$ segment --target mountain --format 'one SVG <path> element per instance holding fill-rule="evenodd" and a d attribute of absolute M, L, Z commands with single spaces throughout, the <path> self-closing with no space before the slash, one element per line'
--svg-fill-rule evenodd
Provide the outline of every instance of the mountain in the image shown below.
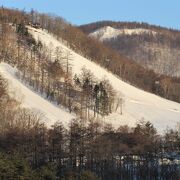
<path fill-rule="evenodd" d="M 17 27 L 20 23 L 21 25 L 19 31 L 22 31 L 21 34 L 27 33 L 22 27 L 22 22 L 27 25 L 32 25 L 33 27 L 40 28 L 44 29 L 55 36 L 58 39 L 64 42 L 64 44 L 73 50 L 77 53 L 98 64 L 130 84 L 144 90 L 158 95 L 177 102 L 180 102 L 180 82 L 178 77 L 173 77 L 169 75 L 160 75 L 159 73 L 155 73 L 154 70 L 148 69 L 140 63 L 133 61 L 125 55 L 115 50 L 103 43 L 89 37 L 77 27 L 74 26 L 67 22 L 62 18 L 54 16 L 42 14 L 34 11 L 30 13 L 25 13 L 14 10 L 3 9 L 0 13 L 4 16 L 9 23 L 11 23 Z M 157 27 L 152 26 L 152 27 L 146 24 L 131 24 L 131 27 L 127 26 L 127 24 L 123 24 L 124 28 L 127 29 L 131 28 L 132 29 L 148 29 L 154 32 L 163 32 L 164 34 L 168 34 L 169 30 L 163 29 L 163 30 Z M 90 30 L 96 30 L 92 25 Z M 117 29 L 119 27 L 112 27 Z M 179 32 L 173 31 L 177 34 Z M 98 27 L 101 28 L 101 26 Z"/>
<path fill-rule="evenodd" d="M 28 13 L 22 11 L 5 9 L 3 6 L 0 10 L 0 174 L 3 179 L 85 179 L 89 180 L 130 179 L 165 179 L 169 178 L 179 179 L 180 123 L 180 78 L 157 74 L 152 70 L 146 68 L 93 37 L 88 36 L 98 36 L 103 40 L 108 39 L 112 40 L 122 36 L 157 36 L 159 30 L 146 27 L 130 28 L 126 27 L 122 30 L 109 26 L 103 27 L 92 35 L 87 35 L 78 28 L 66 22 L 62 18 L 32 11 Z"/>
<path fill-rule="evenodd" d="M 71 55 L 71 59 L 72 73 L 78 75 L 81 73 L 81 69 L 84 68 L 91 71 L 98 80 L 104 78 L 108 80 L 112 85 L 112 86 L 118 94 L 117 98 L 123 98 L 124 102 L 123 105 L 122 114 L 120 113 L 121 109 L 120 108 L 115 112 L 105 117 L 104 116 L 104 121 L 108 123 L 112 123 L 115 128 L 121 125 L 125 125 L 134 126 L 138 120 L 144 120 L 149 121 L 154 124 L 158 131 L 162 133 L 166 127 L 175 127 L 179 121 L 180 113 L 180 104 L 167 100 L 153 94 L 146 92 L 135 87 L 123 81 L 110 72 L 79 54 L 75 52 L 60 41 L 59 41 L 54 37 L 50 34 L 40 29 L 36 29 L 29 26 L 28 29 L 29 33 L 38 41 L 41 41 L 47 48 L 51 43 L 52 54 L 55 54 L 57 47 L 61 48 L 62 53 L 66 53 L 68 51 Z"/>
<path fill-rule="evenodd" d="M 108 46 L 136 62 L 144 66 L 144 67 L 152 70 L 159 74 L 163 74 L 176 77 L 180 76 L 180 61 L 179 57 L 180 53 L 180 32 L 173 30 L 155 26 L 147 25 L 149 24 L 115 22 L 108 22 L 99 22 L 86 25 L 80 27 L 85 33 L 89 34 L 89 36 L 97 39 L 101 41 Z"/>
<path fill-rule="evenodd" d="M 39 41 L 47 47 L 51 48 L 52 58 L 54 59 L 57 48 L 61 49 L 61 53 L 66 54 L 67 51 L 71 56 L 71 63 L 72 71 L 73 75 L 77 74 L 77 75 L 81 74 L 82 67 L 87 69 L 91 71 L 97 79 L 105 79 L 109 81 L 112 85 L 117 94 L 117 99 L 123 99 L 123 105 L 122 110 L 120 107 L 115 111 L 108 115 L 103 118 L 103 122 L 110 123 L 116 128 L 121 125 L 125 125 L 134 126 L 138 120 L 144 120 L 149 121 L 154 124 L 158 131 L 162 133 L 165 128 L 168 127 L 174 128 L 179 121 L 180 113 L 180 104 L 164 99 L 160 97 L 137 88 L 123 81 L 119 78 L 99 65 L 89 60 L 66 46 L 66 43 L 64 43 L 60 40 L 58 40 L 45 30 L 38 29 L 28 26 L 28 32 L 34 37 L 37 42 Z M 29 87 L 31 86 L 27 86 L 15 76 L 17 70 L 13 68 L 9 65 L 5 63 L 1 63 L 0 68 L 0 73 L 4 78 L 8 80 L 9 84 L 9 90 L 14 97 L 22 99 L 22 105 L 30 108 L 35 109 L 44 115 L 48 126 L 51 126 L 55 121 L 59 120 L 67 126 L 67 125 L 73 117 L 73 116 L 66 111 L 52 104 L 46 100 L 39 94 L 38 94 Z M 16 91 L 18 91 L 18 97 Z"/>
<path fill-rule="evenodd" d="M 138 120 L 151 121 L 161 133 L 167 126 L 174 127 L 179 122 L 180 112 L 179 103 L 168 100 L 158 96 L 159 95 L 179 102 L 180 98 L 179 83 L 179 79 L 166 76 L 161 76 L 145 68 L 123 55 L 108 47 L 100 42 L 89 37 L 76 27 L 69 24 L 59 17 L 44 16 L 37 13 L 36 16 L 27 14 L 22 14 L 20 18 L 25 20 L 18 22 L 16 16 L 8 16 L 9 23 L 1 23 L 4 41 L 0 44 L 3 60 L 6 63 L 1 65 L 2 76 L 6 79 L 10 79 L 22 88 L 22 94 L 25 98 L 24 105 L 39 109 L 47 116 L 56 116 L 56 118 L 52 118 L 52 122 L 58 119 L 69 122 L 74 116 L 86 119 L 93 118 L 100 119 L 99 121 L 110 123 L 116 128 L 120 125 L 127 125 L 134 126 Z M 119 34 L 127 34 L 130 36 L 144 34 L 152 34 L 156 37 L 157 29 L 139 28 L 137 29 L 133 27 L 131 30 L 115 31 Z M 51 102 L 56 103 L 61 112 L 56 112 L 56 107 L 52 107 L 49 103 L 42 100 L 42 97 Z M 16 67 L 19 71 L 18 75 L 22 81 L 17 81 L 15 75 L 16 73 L 12 67 Z M 27 87 L 32 89 L 36 92 L 29 92 Z M 114 32 L 113 28 L 108 28 L 110 32 Z M 48 109 L 40 105 L 47 104 Z M 17 87 L 13 83 L 11 89 Z M 12 77 L 8 74 L 13 71 Z M 38 19 L 38 23 L 32 23 Z M 37 92 L 41 94 L 41 96 L 37 96 Z M 62 118 L 58 117 L 62 113 Z"/>

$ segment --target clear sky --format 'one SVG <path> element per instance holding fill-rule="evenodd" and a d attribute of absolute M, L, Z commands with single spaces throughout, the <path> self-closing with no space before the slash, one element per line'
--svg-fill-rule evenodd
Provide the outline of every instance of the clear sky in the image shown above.
<path fill-rule="evenodd" d="M 180 0 L 0 0 L 0 5 L 13 8 L 24 9 L 29 11 L 32 8 L 41 12 L 53 13 L 60 16 L 64 18 L 73 24 L 79 25 L 101 20 L 129 21 L 147 22 L 147 23 L 159 25 L 172 28 L 180 29 Z"/>

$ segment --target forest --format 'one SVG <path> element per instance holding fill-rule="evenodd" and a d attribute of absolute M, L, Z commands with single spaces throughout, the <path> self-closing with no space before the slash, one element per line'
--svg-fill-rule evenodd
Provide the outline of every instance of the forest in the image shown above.
<path fill-rule="evenodd" d="M 71 69 L 72 56 L 68 52 L 64 55 L 58 47 L 53 58 L 51 49 L 43 45 L 40 41 L 36 42 L 34 38 L 28 33 L 27 25 L 45 29 L 54 34 L 59 40 L 63 39 L 68 46 L 86 56 L 95 62 L 99 59 L 98 63 L 125 79 L 150 91 L 152 90 L 152 85 L 157 78 L 155 73 L 145 69 L 112 51 L 100 43 L 88 38 L 80 30 L 66 22 L 61 18 L 37 13 L 32 10 L 29 14 L 23 11 L 12 10 L 1 7 L 0 12 L 0 61 L 6 62 L 18 68 L 17 77 L 24 83 L 28 85 L 38 92 L 44 95 L 47 99 L 65 107 L 71 113 L 76 113 L 78 116 L 70 122 L 68 127 L 64 127 L 60 121 L 56 123 L 49 129 L 42 121 L 42 115 L 29 109 L 21 107 L 21 103 L 17 101 L 8 95 L 8 83 L 0 75 L 0 179 L 61 179 L 74 180 L 78 179 L 83 180 L 134 179 L 170 179 L 174 180 L 180 178 L 179 164 L 180 140 L 180 128 L 174 129 L 167 129 L 163 135 L 159 135 L 151 122 L 138 122 L 135 127 L 121 126 L 115 130 L 111 124 L 103 124 L 97 117 L 102 117 L 109 114 L 117 107 L 116 100 L 116 93 L 109 82 L 104 79 L 98 81 L 90 71 L 84 68 L 80 75 L 72 76 Z M 108 57 L 114 59 L 113 61 L 117 61 L 121 68 L 117 71 L 117 64 L 104 64 L 104 60 Z M 164 96 L 165 89 L 158 87 L 160 95 Z M 170 83 L 179 83 L 179 79 L 175 80 L 171 78 Z M 142 81 L 142 75 L 137 76 L 139 72 L 138 67 L 145 78 Z M 169 96 L 166 98 L 172 98 L 171 90 L 168 89 Z M 176 101 L 179 101 L 180 96 L 176 95 Z M 54 57 L 56 61 L 51 61 Z"/>
<path fill-rule="evenodd" d="M 19 103 L 7 95 L 7 82 L 1 78 L 0 83 L 0 154 L 0 175 L 1 179 L 51 179 L 131 179 L 135 177 L 138 179 L 179 179 L 179 174 L 178 155 L 180 148 L 180 130 L 167 129 L 164 135 L 159 135 L 151 123 L 147 122 L 140 122 L 133 128 L 126 126 L 121 126 L 116 130 L 109 124 L 102 125 L 101 123 L 92 119 L 87 123 L 82 119 L 74 119 L 66 129 L 60 122 L 56 123 L 49 129 L 41 122 L 42 118 L 40 114 L 34 112 L 27 109 L 21 108 Z"/>

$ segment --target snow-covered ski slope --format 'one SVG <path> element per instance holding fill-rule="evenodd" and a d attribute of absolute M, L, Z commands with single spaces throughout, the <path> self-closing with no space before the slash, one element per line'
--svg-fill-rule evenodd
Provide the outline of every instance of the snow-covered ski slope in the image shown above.
<path fill-rule="evenodd" d="M 48 127 L 51 127 L 54 123 L 58 121 L 62 122 L 66 127 L 68 124 L 74 117 L 63 109 L 51 103 L 47 100 L 42 97 L 26 86 L 17 78 L 16 74 L 17 70 L 9 65 L 5 63 L 0 63 L 0 73 L 8 82 L 8 87 L 9 95 L 22 103 L 22 106 L 28 108 L 33 109 L 33 111 L 37 111 L 38 113 L 42 114 L 42 119 Z"/>
<path fill-rule="evenodd" d="M 116 29 L 112 27 L 108 26 L 104 26 L 106 27 L 103 27 L 89 34 L 90 37 L 96 38 L 102 41 L 104 40 L 108 40 L 114 38 L 115 38 L 121 35 L 134 35 L 147 34 L 151 34 L 155 35 L 157 33 L 154 31 L 150 30 L 141 28 L 131 29 Z"/>
<path fill-rule="evenodd" d="M 104 78 L 108 79 L 114 88 L 118 93 L 122 94 L 125 99 L 125 104 L 123 110 L 123 115 L 120 114 L 120 112 L 116 112 L 105 118 L 104 117 L 104 121 L 111 123 L 116 127 L 120 125 L 124 125 L 126 124 L 131 126 L 135 125 L 137 121 L 144 119 L 145 121 L 149 121 L 153 123 L 160 133 L 168 127 L 173 128 L 177 126 L 180 122 L 180 104 L 160 97 L 137 88 L 121 80 L 117 77 L 95 63 L 87 59 L 76 53 L 70 49 L 61 42 L 57 40 L 50 34 L 40 29 L 35 29 L 28 26 L 30 32 L 34 37 L 37 41 L 39 39 L 41 42 L 55 51 L 55 47 L 60 47 L 63 52 L 69 51 L 71 53 L 72 63 L 71 61 L 72 67 L 72 72 L 78 74 L 79 74 L 84 66 L 92 72 L 98 79 Z"/>

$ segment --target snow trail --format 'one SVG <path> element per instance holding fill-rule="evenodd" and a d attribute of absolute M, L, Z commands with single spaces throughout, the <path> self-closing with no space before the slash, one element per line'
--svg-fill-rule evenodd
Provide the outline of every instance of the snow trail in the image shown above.
<path fill-rule="evenodd" d="M 133 126 L 140 120 L 150 121 L 157 128 L 158 132 L 162 133 L 167 127 L 175 128 L 180 121 L 180 104 L 160 97 L 148 92 L 144 91 L 133 86 L 123 81 L 116 76 L 106 70 L 95 63 L 83 57 L 70 49 L 65 45 L 50 34 L 40 29 L 35 29 L 31 27 L 28 27 L 29 31 L 34 37 L 37 41 L 38 39 L 47 46 L 51 45 L 53 52 L 55 52 L 56 47 L 60 47 L 63 53 L 70 52 L 73 60 L 71 61 L 73 74 L 79 74 L 84 66 L 91 71 L 95 76 L 96 78 L 100 79 L 104 78 L 108 79 L 113 87 L 117 92 L 117 94 L 122 94 L 125 100 L 125 104 L 123 108 L 123 114 L 121 115 L 120 111 L 115 112 L 108 116 L 103 118 L 103 122 L 111 123 L 116 129 L 121 125 L 126 125 Z M 0 63 L 0 73 L 3 77 L 7 79 L 9 83 L 9 88 L 11 95 L 17 98 L 22 99 L 23 106 L 31 108 L 36 109 L 45 115 L 47 124 L 49 127 L 58 120 L 62 121 L 63 124 L 67 125 L 71 120 L 74 116 L 62 108 L 56 106 L 49 102 L 41 96 L 30 89 L 21 82 L 16 78 L 15 74 L 17 70 L 9 65 L 5 63 Z"/>
<path fill-rule="evenodd" d="M 75 117 L 73 115 L 69 113 L 65 110 L 51 103 L 35 92 L 23 84 L 16 76 L 17 69 L 12 67 L 9 65 L 5 63 L 0 63 L 0 73 L 8 82 L 8 87 L 9 95 L 19 101 L 21 101 L 23 107 L 29 108 L 39 112 L 44 115 L 44 119 L 43 120 L 48 127 L 51 127 L 56 121 L 60 121 L 61 122 L 67 127 L 68 123 Z"/>
<path fill-rule="evenodd" d="M 113 87 L 118 93 L 122 94 L 125 98 L 125 106 L 123 110 L 123 116 L 118 112 L 114 112 L 109 116 L 105 117 L 103 121 L 111 123 L 116 127 L 120 125 L 124 125 L 127 124 L 131 126 L 134 126 L 138 120 L 142 120 L 149 121 L 154 124 L 157 129 L 162 132 L 164 130 L 168 127 L 173 128 L 180 122 L 180 104 L 160 97 L 153 94 L 140 89 L 128 84 L 117 77 L 110 72 L 91 61 L 83 57 L 72 50 L 65 45 L 50 34 L 40 29 L 35 29 L 31 27 L 28 27 L 29 31 L 34 37 L 37 41 L 38 39 L 48 47 L 51 43 L 51 48 L 53 44 L 54 52 L 56 47 L 60 47 L 63 52 L 69 51 L 71 53 L 73 61 L 71 62 L 72 66 L 72 70 L 73 74 L 79 74 L 84 66 L 85 67 L 90 70 L 95 76 L 100 79 L 105 78 L 109 80 Z"/>

